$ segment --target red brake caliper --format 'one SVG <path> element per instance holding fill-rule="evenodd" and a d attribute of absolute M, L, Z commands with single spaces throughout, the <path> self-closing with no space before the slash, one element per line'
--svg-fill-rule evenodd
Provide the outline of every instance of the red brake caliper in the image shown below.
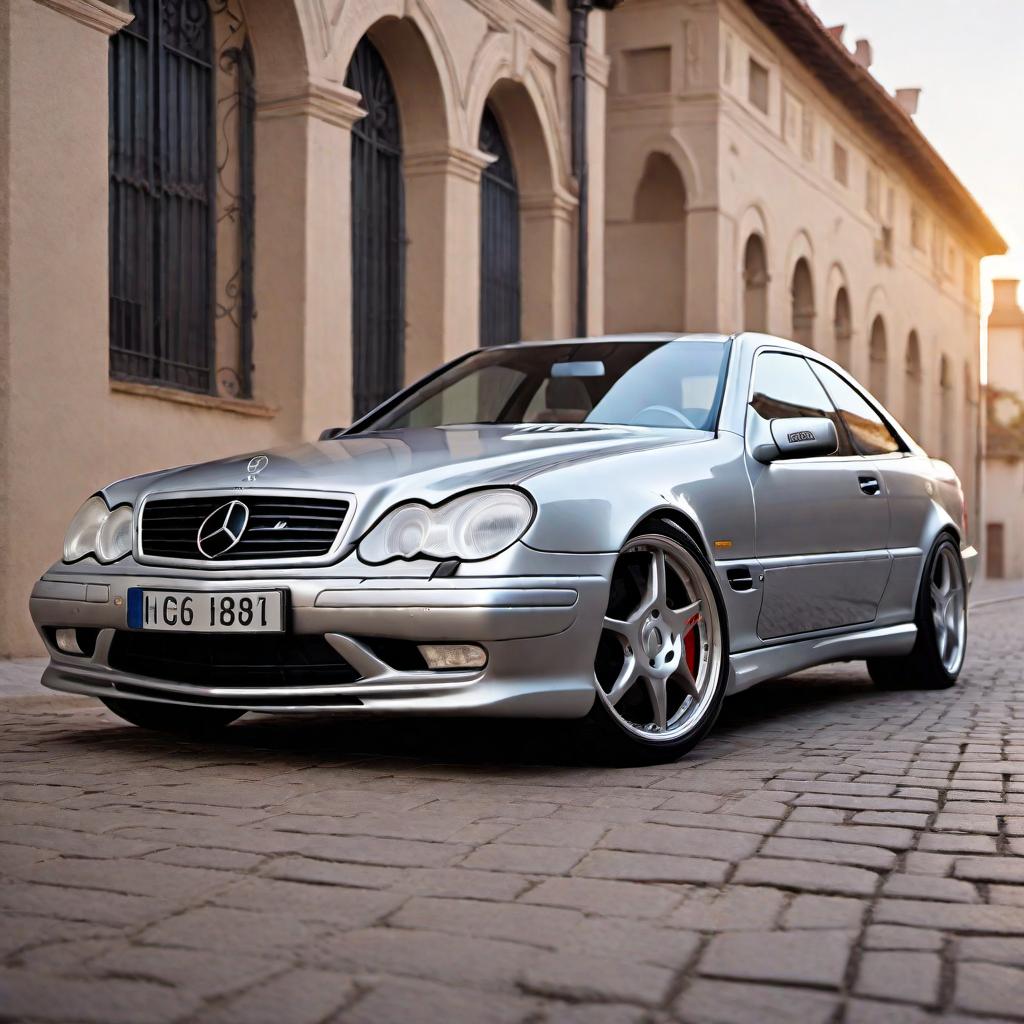
<path fill-rule="evenodd" d="M 696 628 L 690 628 L 684 638 L 684 652 L 687 664 L 692 675 L 696 678 L 698 658 L 697 643 L 698 636 Z M 700 615 L 698 614 L 690 619 L 688 625 L 695 627 L 700 620 Z"/>

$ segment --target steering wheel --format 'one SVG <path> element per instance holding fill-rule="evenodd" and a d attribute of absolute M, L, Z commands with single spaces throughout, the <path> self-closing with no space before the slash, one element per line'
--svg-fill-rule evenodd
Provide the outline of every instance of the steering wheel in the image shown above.
<path fill-rule="evenodd" d="M 679 422 L 683 427 L 695 429 L 695 426 L 689 418 L 679 411 L 668 406 L 662 405 L 650 405 L 640 410 L 630 421 L 630 425 L 646 425 L 639 423 L 647 413 L 664 414 L 673 418 Z"/>

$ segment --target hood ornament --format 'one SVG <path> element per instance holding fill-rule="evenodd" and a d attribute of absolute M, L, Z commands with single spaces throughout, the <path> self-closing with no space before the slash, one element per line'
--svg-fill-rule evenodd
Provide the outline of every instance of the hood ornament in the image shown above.
<path fill-rule="evenodd" d="M 248 464 L 246 482 L 254 482 L 257 475 L 263 471 L 268 466 L 269 462 L 268 456 L 260 454 L 251 458 Z"/>

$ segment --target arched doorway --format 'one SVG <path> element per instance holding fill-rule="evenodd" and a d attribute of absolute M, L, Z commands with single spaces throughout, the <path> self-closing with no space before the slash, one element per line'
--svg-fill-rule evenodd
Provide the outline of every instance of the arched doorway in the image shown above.
<path fill-rule="evenodd" d="M 908 338 L 905 363 L 905 385 L 903 421 L 909 431 L 916 439 L 919 435 L 922 419 L 922 364 L 919 337 L 916 330 L 911 330 Z"/>
<path fill-rule="evenodd" d="M 498 119 L 489 105 L 484 108 L 479 135 L 479 149 L 495 158 L 482 172 L 480 198 L 480 346 L 486 346 L 517 341 L 521 338 L 520 320 L 521 303 L 519 195 L 514 165 Z"/>
<path fill-rule="evenodd" d="M 357 419 L 401 388 L 404 374 L 405 221 L 401 122 L 392 80 L 377 48 L 364 36 L 353 53 L 344 85 L 359 92 L 367 115 L 354 123 L 352 130 L 351 171 L 353 413 Z"/>
<path fill-rule="evenodd" d="M 887 401 L 887 375 L 888 371 L 887 354 L 887 339 L 885 325 L 881 315 L 877 315 L 874 319 L 871 326 L 869 344 L 869 391 L 884 405 Z"/>
<path fill-rule="evenodd" d="M 814 335 L 813 328 L 815 313 L 812 277 L 808 261 L 802 257 L 797 262 L 794 269 L 791 286 L 792 316 L 792 336 L 794 340 L 809 347 L 814 347 Z"/>
<path fill-rule="evenodd" d="M 606 328 L 611 331 L 684 330 L 686 325 L 686 190 L 680 171 L 670 155 L 657 151 L 648 154 L 633 196 L 631 216 L 627 222 L 608 222 L 606 244 Z"/>
<path fill-rule="evenodd" d="M 744 316 L 743 326 L 746 331 L 764 332 L 767 330 L 767 298 L 768 272 L 766 251 L 763 239 L 760 235 L 755 233 L 748 238 L 744 249 L 743 272 L 744 294 L 743 312 Z"/>
<path fill-rule="evenodd" d="M 852 325 L 851 307 L 848 292 L 845 286 L 841 286 L 836 293 L 833 314 L 833 328 L 835 359 L 841 365 L 848 370 L 850 369 L 851 355 Z"/>

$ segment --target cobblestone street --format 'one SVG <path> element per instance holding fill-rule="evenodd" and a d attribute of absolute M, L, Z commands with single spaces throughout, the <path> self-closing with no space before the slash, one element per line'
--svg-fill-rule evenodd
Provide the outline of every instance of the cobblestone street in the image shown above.
<path fill-rule="evenodd" d="M 598 768 L 567 758 L 559 728 L 537 723 L 340 722 L 327 720 L 246 719 L 209 744 L 176 742 L 126 726 L 89 700 L 50 694 L 34 685 L 39 662 L 8 664 L 0 741 L 0 915 L 0 1020 L 129 1024 L 170 1021 L 263 1024 L 470 1022 L 717 1022 L 742 1024 L 1024 1020 L 1024 600 L 976 606 L 967 668 L 957 689 L 940 693 L 877 692 L 860 663 L 806 673 L 733 698 L 709 740 L 680 764 L 624 771 Z"/>

